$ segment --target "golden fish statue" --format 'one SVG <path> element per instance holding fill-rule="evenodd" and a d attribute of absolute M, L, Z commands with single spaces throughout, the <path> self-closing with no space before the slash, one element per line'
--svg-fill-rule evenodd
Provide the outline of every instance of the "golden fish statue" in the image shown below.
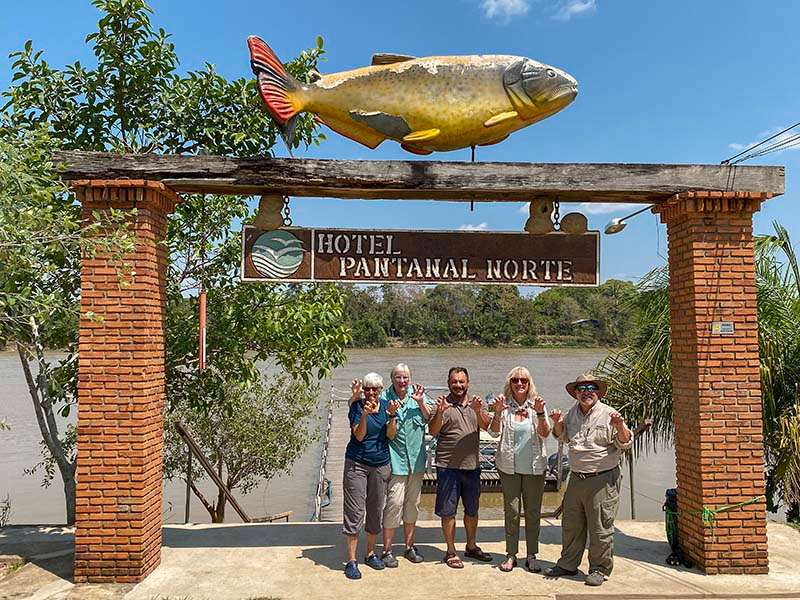
<path fill-rule="evenodd" d="M 515 131 L 542 120 L 567 106 L 577 96 L 577 81 L 566 72 L 528 58 L 504 55 L 442 56 L 420 58 L 388 54 L 374 55 L 371 66 L 323 76 L 317 74 L 313 82 L 305 84 L 290 75 L 270 47 L 257 36 L 248 37 L 252 68 L 257 77 L 259 93 L 267 108 L 278 124 L 283 138 L 289 150 L 293 146 L 296 115 L 304 111 L 314 113 L 318 120 L 338 133 L 373 149 L 386 139 L 396 140 L 407 151 L 420 154 L 498 143 Z"/>

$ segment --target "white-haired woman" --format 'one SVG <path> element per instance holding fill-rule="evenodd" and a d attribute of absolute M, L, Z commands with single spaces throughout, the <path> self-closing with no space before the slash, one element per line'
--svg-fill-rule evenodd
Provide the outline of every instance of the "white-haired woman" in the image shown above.
<path fill-rule="evenodd" d="M 405 558 L 415 564 L 424 560 L 414 542 L 415 527 L 418 516 L 423 477 L 426 465 L 425 431 L 431 416 L 430 400 L 426 399 L 424 387 L 418 384 L 411 385 L 411 369 L 406 363 L 400 363 L 391 370 L 392 385 L 380 395 L 383 400 L 398 402 L 396 423 L 397 433 L 389 443 L 391 467 L 391 476 L 387 490 L 387 499 L 383 517 L 384 523 L 383 535 L 384 549 L 381 559 L 387 567 L 397 567 L 398 563 L 392 552 L 392 543 L 395 530 L 402 521 L 404 529 Z"/>
<path fill-rule="evenodd" d="M 495 458 L 501 481 L 504 500 L 506 559 L 499 567 L 501 571 L 510 572 L 517 564 L 517 555 L 519 548 L 520 500 L 523 506 L 525 517 L 526 559 L 525 564 L 529 571 L 540 572 L 537 562 L 541 510 L 547 460 L 545 441 L 551 430 L 551 424 L 545 412 L 546 403 L 537 393 L 529 371 L 525 367 L 517 366 L 508 373 L 505 380 L 504 393 L 495 399 L 494 414 L 489 430 L 490 434 L 499 438 Z"/>
<path fill-rule="evenodd" d="M 386 489 L 391 473 L 388 441 L 396 435 L 396 412 L 399 405 L 396 401 L 388 401 L 380 397 L 384 380 L 376 373 L 368 373 L 361 381 L 354 379 L 351 386 L 352 394 L 349 416 L 351 435 L 346 449 L 343 482 L 343 532 L 347 537 L 348 560 L 345 569 L 345 576 L 350 579 L 359 579 L 361 575 L 356 558 L 356 552 L 359 533 L 365 527 L 367 534 L 365 562 L 370 567 L 379 570 L 386 566 L 374 552 L 375 541 L 382 528 L 382 519 L 386 496 Z"/>

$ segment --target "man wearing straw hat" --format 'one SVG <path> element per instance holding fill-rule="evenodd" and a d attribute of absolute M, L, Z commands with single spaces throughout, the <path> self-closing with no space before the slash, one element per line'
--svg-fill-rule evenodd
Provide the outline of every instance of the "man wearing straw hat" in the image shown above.
<path fill-rule="evenodd" d="M 578 401 L 564 416 L 561 410 L 553 410 L 550 415 L 553 422 L 553 435 L 560 441 L 568 444 L 570 478 L 564 498 L 564 508 L 562 516 L 562 553 L 556 565 L 544 571 L 545 576 L 554 577 L 577 574 L 586 546 L 587 532 L 589 537 L 589 572 L 585 581 L 586 585 L 600 586 L 613 570 L 613 533 L 619 498 L 621 478 L 619 463 L 623 452 L 632 446 L 633 437 L 622 416 L 612 408 L 600 401 L 607 389 L 606 383 L 586 373 L 566 385 L 566 391 Z"/>

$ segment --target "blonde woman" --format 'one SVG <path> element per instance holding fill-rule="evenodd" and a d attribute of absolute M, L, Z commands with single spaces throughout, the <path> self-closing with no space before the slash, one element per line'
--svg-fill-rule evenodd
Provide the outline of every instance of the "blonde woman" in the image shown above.
<path fill-rule="evenodd" d="M 525 564 L 529 571 L 538 573 L 541 569 L 536 562 L 540 527 L 540 518 L 547 460 L 545 441 L 551 430 L 551 423 L 546 414 L 546 403 L 537 393 L 529 372 L 525 367 L 517 366 L 508 373 L 505 380 L 504 393 L 495 399 L 494 414 L 489 429 L 490 434 L 499 438 L 495 458 L 501 481 L 504 500 L 506 559 L 499 567 L 501 571 L 509 572 L 516 566 L 519 547 L 520 507 L 521 501 L 525 516 L 526 559 Z"/>

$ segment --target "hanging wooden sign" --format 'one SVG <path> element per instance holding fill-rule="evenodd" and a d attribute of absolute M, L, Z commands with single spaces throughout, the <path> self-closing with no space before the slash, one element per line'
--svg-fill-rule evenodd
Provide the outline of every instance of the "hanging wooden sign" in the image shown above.
<path fill-rule="evenodd" d="M 593 231 L 581 234 L 553 233 L 543 234 L 473 231 L 401 231 L 285 228 L 266 231 L 250 226 L 244 226 L 241 280 L 300 282 L 327 281 L 373 283 L 410 283 L 433 284 L 445 283 L 504 284 L 547 286 L 597 286 L 599 281 L 599 232 Z"/>

